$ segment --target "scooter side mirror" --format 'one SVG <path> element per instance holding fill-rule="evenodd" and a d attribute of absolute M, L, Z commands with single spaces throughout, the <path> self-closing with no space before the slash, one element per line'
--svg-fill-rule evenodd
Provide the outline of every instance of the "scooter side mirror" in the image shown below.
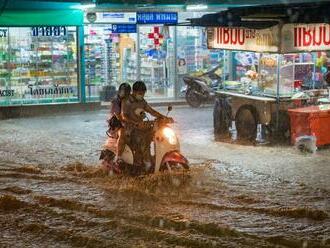
<path fill-rule="evenodd" d="M 168 112 L 172 111 L 173 108 L 170 104 L 168 107 Z"/>

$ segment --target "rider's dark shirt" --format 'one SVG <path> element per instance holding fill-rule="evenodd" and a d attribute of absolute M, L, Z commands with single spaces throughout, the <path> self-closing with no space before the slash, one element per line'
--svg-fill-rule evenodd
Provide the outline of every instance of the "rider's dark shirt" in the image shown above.
<path fill-rule="evenodd" d="M 129 119 L 135 122 L 139 122 L 143 121 L 144 116 L 141 115 L 141 112 L 147 112 L 146 110 L 148 106 L 148 103 L 143 99 L 138 99 L 132 95 L 123 103 L 122 108 L 122 114 L 128 118 Z"/>

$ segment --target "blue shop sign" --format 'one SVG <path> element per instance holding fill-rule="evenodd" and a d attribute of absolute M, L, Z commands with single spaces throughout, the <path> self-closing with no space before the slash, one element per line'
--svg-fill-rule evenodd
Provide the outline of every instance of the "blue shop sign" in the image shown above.
<path fill-rule="evenodd" d="M 111 24 L 104 30 L 107 30 L 113 33 L 136 33 L 137 31 L 137 29 L 136 24 Z"/>
<path fill-rule="evenodd" d="M 177 24 L 178 22 L 178 16 L 177 12 L 137 12 L 137 23 L 140 24 Z"/>

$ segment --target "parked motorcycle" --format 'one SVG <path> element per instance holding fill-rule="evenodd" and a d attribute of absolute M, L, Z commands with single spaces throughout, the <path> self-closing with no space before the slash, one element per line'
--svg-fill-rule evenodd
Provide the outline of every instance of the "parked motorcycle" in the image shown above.
<path fill-rule="evenodd" d="M 122 162 L 118 163 L 114 162 L 116 147 L 116 139 L 109 137 L 103 151 L 101 153 L 100 159 L 104 161 L 102 163 L 106 165 L 108 169 L 116 174 L 120 174 L 137 175 L 155 173 L 162 171 L 185 170 L 189 170 L 189 164 L 187 159 L 181 154 L 180 149 L 179 141 L 173 129 L 170 127 L 171 121 L 167 119 L 157 119 L 153 120 L 143 121 L 146 128 L 141 132 L 131 134 L 130 140 L 126 146 L 122 158 Z M 150 146 L 153 142 L 154 154 L 151 158 L 150 165 L 143 163 L 147 151 L 151 155 Z M 167 111 L 171 111 L 171 107 L 169 107 Z"/>
<path fill-rule="evenodd" d="M 203 103 L 214 100 L 215 94 L 214 92 L 221 87 L 222 82 L 222 78 L 217 72 L 221 66 L 217 66 L 211 70 L 199 76 L 194 76 L 188 75 L 183 77 L 183 80 L 186 85 L 186 90 L 185 97 L 188 104 L 192 107 L 197 108 Z"/>

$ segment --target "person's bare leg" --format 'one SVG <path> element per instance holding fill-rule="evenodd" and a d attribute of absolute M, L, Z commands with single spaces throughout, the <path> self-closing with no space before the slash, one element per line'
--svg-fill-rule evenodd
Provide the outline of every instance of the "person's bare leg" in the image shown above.
<path fill-rule="evenodd" d="M 117 146 L 117 159 L 121 158 L 122 155 L 124 151 L 125 147 L 126 140 L 125 139 L 125 131 L 122 127 L 121 129 L 119 129 L 118 133 L 119 137 L 118 135 Z"/>

